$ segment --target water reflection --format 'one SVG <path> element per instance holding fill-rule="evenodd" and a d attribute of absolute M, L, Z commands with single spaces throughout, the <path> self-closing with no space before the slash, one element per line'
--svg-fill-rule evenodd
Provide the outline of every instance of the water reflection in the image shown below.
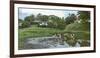
<path fill-rule="evenodd" d="M 25 40 L 24 44 L 24 48 L 22 49 L 42 49 L 49 48 L 47 49 L 52 48 L 63 48 L 76 47 L 87 46 L 85 45 L 89 46 L 90 42 L 89 44 L 89 41 L 75 40 L 69 40 L 65 41 L 67 40 L 62 41 L 60 38 L 56 37 L 40 37 L 38 38 L 29 38 Z"/>

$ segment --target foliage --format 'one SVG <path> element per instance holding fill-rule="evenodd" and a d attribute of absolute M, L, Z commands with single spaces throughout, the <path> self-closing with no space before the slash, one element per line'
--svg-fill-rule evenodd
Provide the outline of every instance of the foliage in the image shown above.
<path fill-rule="evenodd" d="M 22 19 L 18 19 L 18 27 L 21 28 L 22 28 L 23 19 L 22 21 Z"/>
<path fill-rule="evenodd" d="M 48 21 L 48 16 L 46 15 L 42 15 L 41 17 L 41 21 L 45 21 L 43 22 Z"/>
<path fill-rule="evenodd" d="M 88 11 L 78 11 L 79 19 L 83 20 L 81 21 L 84 22 L 88 22 L 90 19 L 90 12 Z"/>
<path fill-rule="evenodd" d="M 64 20 L 60 19 L 62 20 L 58 20 L 57 23 L 58 23 L 57 28 L 61 29 L 65 29 L 66 25 Z"/>
<path fill-rule="evenodd" d="M 36 20 L 43 21 L 48 21 L 48 16 L 47 15 L 43 15 L 40 13 L 39 13 L 36 18 Z"/>
<path fill-rule="evenodd" d="M 69 14 L 69 16 L 65 18 L 66 22 L 66 24 L 71 24 L 72 23 L 77 19 L 75 14 Z"/>
<path fill-rule="evenodd" d="M 30 23 L 26 21 L 23 21 L 22 24 L 22 26 L 20 27 L 25 28 L 30 26 Z"/>
<path fill-rule="evenodd" d="M 65 31 L 90 31 L 90 23 L 75 23 L 77 22 L 67 25 Z"/>
<path fill-rule="evenodd" d="M 20 22 L 24 22 L 23 21 L 22 19 L 18 19 L 19 24 Z"/>
<path fill-rule="evenodd" d="M 41 18 L 42 14 L 40 12 L 38 15 L 37 13 L 36 20 L 41 20 Z"/>
<path fill-rule="evenodd" d="M 49 18 L 48 26 L 53 28 L 64 29 L 66 25 L 64 19 L 61 19 L 61 18 L 54 15 L 50 15 Z"/>
<path fill-rule="evenodd" d="M 67 17 L 65 18 L 61 17 L 63 18 L 53 15 L 48 15 L 50 16 L 46 15 L 42 15 L 40 12 L 35 18 L 34 15 L 32 15 L 25 17 L 25 18 L 24 20 L 20 19 L 19 18 L 19 23 L 22 23 L 22 29 L 19 29 L 18 33 L 19 37 L 19 42 L 18 44 L 19 48 L 23 48 L 24 42 L 25 39 L 30 38 L 41 37 L 52 36 L 58 33 L 64 33 L 65 36 L 63 37 L 66 39 L 66 43 L 67 41 L 70 45 L 74 46 L 77 41 L 77 40 L 81 39 L 79 40 L 85 40 L 80 44 L 83 46 L 89 46 L 89 43 L 87 43 L 87 40 L 90 40 L 90 25 L 89 21 L 87 24 L 87 22 L 90 18 L 90 13 L 86 11 L 80 11 L 78 12 L 79 18 L 80 19 L 82 20 L 82 23 L 79 23 L 73 22 L 77 19 L 75 14 L 71 14 Z M 41 22 L 47 22 L 48 24 L 49 25 L 45 27 L 41 27 L 37 25 Z M 73 34 L 75 34 L 75 40 L 72 39 L 70 35 L 70 33 Z M 39 22 L 38 24 L 38 22 L 35 24 L 31 24 L 34 23 L 35 20 L 38 20 Z M 69 34 L 66 34 L 67 33 Z M 87 44 L 84 44 L 85 43 Z"/>
<path fill-rule="evenodd" d="M 30 22 L 28 23 L 32 24 L 35 19 L 34 15 L 33 14 L 29 16 L 26 16 L 24 19 L 24 21 Z"/>

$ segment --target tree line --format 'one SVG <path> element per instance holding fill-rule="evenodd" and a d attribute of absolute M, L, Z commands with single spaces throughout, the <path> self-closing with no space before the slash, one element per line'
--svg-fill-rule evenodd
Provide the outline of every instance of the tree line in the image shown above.
<path fill-rule="evenodd" d="M 90 12 L 88 11 L 78 11 L 77 15 L 73 14 L 73 13 L 68 15 L 68 16 L 64 18 L 65 17 L 59 17 L 55 15 L 44 15 L 40 13 L 35 16 L 34 14 L 27 16 L 23 19 L 19 19 L 18 18 L 19 28 L 24 28 L 29 27 L 34 24 L 35 25 L 36 25 L 40 27 L 45 27 L 52 28 L 65 29 L 65 26 L 69 24 L 74 23 L 76 21 L 81 21 L 81 23 L 84 23 L 89 22 L 90 18 Z M 45 24 L 40 26 L 38 25 L 41 23 L 43 23 Z M 45 25 L 46 23 L 49 25 Z"/>

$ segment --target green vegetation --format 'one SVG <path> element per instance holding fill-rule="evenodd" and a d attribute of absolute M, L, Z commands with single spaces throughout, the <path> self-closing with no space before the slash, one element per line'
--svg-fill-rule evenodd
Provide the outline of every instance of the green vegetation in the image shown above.
<path fill-rule="evenodd" d="M 31 27 L 27 28 L 19 29 L 19 35 L 18 33 L 19 37 L 19 47 L 20 49 L 23 45 L 23 41 L 28 38 L 40 37 L 51 36 L 57 33 L 61 33 L 62 31 L 63 30 L 51 28 L 39 27 L 36 25 L 32 25 Z"/>
<path fill-rule="evenodd" d="M 66 29 L 63 31 L 67 33 L 65 33 L 65 39 L 68 41 L 66 42 L 73 46 L 75 45 L 75 44 L 78 40 L 82 40 L 84 42 L 80 43 L 82 47 L 85 46 L 89 46 L 90 45 L 87 41 L 91 40 L 90 39 L 90 31 L 89 27 L 90 29 L 89 23 L 84 23 L 86 24 L 82 23 L 75 23 L 77 22 L 70 24 L 67 26 L 66 25 Z M 70 36 L 73 34 L 74 34 L 74 39 Z M 69 32 L 69 33 L 68 34 L 68 32 Z"/>
<path fill-rule="evenodd" d="M 19 39 L 19 44 L 18 42 L 19 49 L 22 49 L 24 46 L 24 40 L 28 38 L 43 37 L 52 36 L 56 34 L 63 34 L 65 39 L 65 40 L 69 45 L 74 46 L 77 41 L 78 43 L 78 40 L 80 40 L 83 42 L 79 42 L 83 48 L 83 46 L 89 46 L 90 44 L 90 43 L 86 41 L 90 40 L 90 24 L 89 19 L 90 15 L 89 17 L 89 12 L 85 11 L 87 12 L 83 11 L 79 11 L 78 13 L 79 17 L 78 19 L 80 20 L 77 20 L 76 15 L 72 14 L 71 14 L 67 17 L 64 19 L 65 18 L 61 18 L 57 16 L 53 15 L 48 16 L 46 15 L 42 15 L 40 12 L 35 18 L 34 15 L 32 15 L 25 17 L 25 18 L 24 20 L 20 19 L 19 20 L 19 29 L 18 33 Z M 80 21 L 80 23 L 77 22 Z"/>
<path fill-rule="evenodd" d="M 69 14 L 69 16 L 65 18 L 66 25 L 67 24 L 71 24 L 72 23 L 77 19 L 75 14 Z"/>
<path fill-rule="evenodd" d="M 79 11 L 78 13 L 79 17 L 82 21 L 84 24 L 84 22 L 88 22 L 90 19 L 90 12 L 88 11 Z"/>
<path fill-rule="evenodd" d="M 89 31 L 90 29 L 90 23 L 75 23 L 77 22 L 70 24 L 66 26 L 66 30 L 69 31 Z"/>

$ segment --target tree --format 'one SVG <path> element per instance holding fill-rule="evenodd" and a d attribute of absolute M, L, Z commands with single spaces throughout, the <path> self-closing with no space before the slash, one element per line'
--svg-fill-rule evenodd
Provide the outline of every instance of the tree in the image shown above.
<path fill-rule="evenodd" d="M 41 20 L 41 18 L 42 14 L 40 12 L 38 15 L 37 13 L 36 20 Z"/>
<path fill-rule="evenodd" d="M 30 23 L 27 21 L 23 21 L 22 26 L 22 28 L 25 28 L 30 26 Z"/>
<path fill-rule="evenodd" d="M 42 15 L 41 17 L 41 21 L 46 22 L 48 21 L 48 16 L 46 15 Z"/>
<path fill-rule="evenodd" d="M 26 21 L 30 23 L 31 25 L 35 19 L 34 15 L 32 13 L 32 15 L 25 17 L 24 21 Z"/>
<path fill-rule="evenodd" d="M 61 29 L 64 29 L 66 25 L 64 19 L 63 19 L 59 17 L 54 15 L 50 15 L 49 18 L 49 25 L 48 23 L 49 27 Z"/>
<path fill-rule="evenodd" d="M 18 27 L 21 28 L 22 28 L 23 19 L 22 21 L 22 19 L 18 19 Z"/>
<path fill-rule="evenodd" d="M 47 15 L 43 15 L 40 13 L 39 13 L 36 18 L 36 20 L 43 21 L 43 22 L 48 21 L 48 16 Z"/>
<path fill-rule="evenodd" d="M 60 18 L 54 15 L 50 15 L 49 18 L 49 22 L 48 23 L 49 27 L 56 28 L 57 28 L 58 22 L 57 22 Z"/>
<path fill-rule="evenodd" d="M 68 24 L 72 23 L 77 19 L 75 14 L 69 14 L 69 16 L 65 18 L 66 24 Z"/>
<path fill-rule="evenodd" d="M 78 11 L 79 19 L 83 20 L 81 21 L 84 22 L 88 22 L 90 19 L 90 12 L 88 11 Z"/>
<path fill-rule="evenodd" d="M 57 22 L 57 28 L 61 29 L 65 29 L 66 25 L 64 20 L 63 19 L 59 19 Z"/>
<path fill-rule="evenodd" d="M 22 19 L 18 19 L 18 22 L 22 22 L 23 20 Z"/>

